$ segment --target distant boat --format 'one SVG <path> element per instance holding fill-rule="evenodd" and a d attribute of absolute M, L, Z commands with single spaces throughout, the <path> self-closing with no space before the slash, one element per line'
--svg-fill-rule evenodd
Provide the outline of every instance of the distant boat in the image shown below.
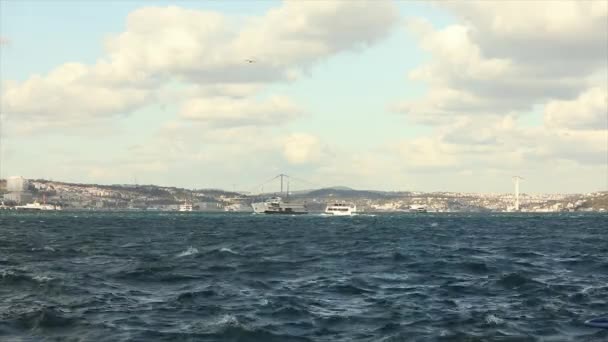
<path fill-rule="evenodd" d="M 284 201 L 279 197 L 274 197 L 262 202 L 252 203 L 253 212 L 257 214 L 307 214 L 308 212 L 304 204 L 300 203 L 288 202 Z"/>
<path fill-rule="evenodd" d="M 350 216 L 355 214 L 357 210 L 356 205 L 351 203 L 341 202 L 328 203 L 325 209 L 325 213 L 329 215 L 340 216 Z"/>
<path fill-rule="evenodd" d="M 273 197 L 261 202 L 255 202 L 251 204 L 255 214 L 283 214 L 292 215 L 307 214 L 308 210 L 303 203 L 293 202 L 288 199 L 284 201 L 281 197 Z M 272 180 L 280 178 L 281 190 L 281 194 L 283 194 L 283 184 L 284 178 L 288 178 L 286 195 L 289 196 L 289 175 L 281 174 L 274 177 Z"/>
<path fill-rule="evenodd" d="M 225 206 L 223 210 L 227 212 L 235 212 L 246 211 L 245 207 L 241 204 L 239 203 L 236 203 L 232 204 Z"/>
<path fill-rule="evenodd" d="M 427 210 L 426 206 L 422 205 L 413 204 L 415 205 L 409 205 L 409 210 L 410 212 L 419 213 L 426 213 L 427 211 Z"/>
<path fill-rule="evenodd" d="M 193 207 L 191 203 L 188 203 L 187 201 L 183 204 L 179 205 L 178 210 L 180 212 L 191 212 L 193 211 Z"/>
<path fill-rule="evenodd" d="M 35 203 L 30 203 L 20 206 L 16 206 L 15 209 L 18 210 L 24 210 L 43 211 L 55 211 L 62 210 L 61 206 L 57 205 L 47 204 L 41 204 L 37 202 L 33 202 Z"/>

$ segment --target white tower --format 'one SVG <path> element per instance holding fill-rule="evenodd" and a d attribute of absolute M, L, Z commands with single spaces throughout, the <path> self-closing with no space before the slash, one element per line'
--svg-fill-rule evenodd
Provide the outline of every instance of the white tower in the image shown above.
<path fill-rule="evenodd" d="M 512 178 L 514 182 L 515 188 L 515 211 L 519 211 L 520 210 L 519 199 L 519 184 L 520 180 L 523 180 L 523 178 L 519 176 L 513 176 Z"/>
<path fill-rule="evenodd" d="M 28 189 L 28 182 L 24 177 L 18 176 L 12 176 L 7 178 L 7 190 L 10 192 L 20 192 L 27 191 Z"/>

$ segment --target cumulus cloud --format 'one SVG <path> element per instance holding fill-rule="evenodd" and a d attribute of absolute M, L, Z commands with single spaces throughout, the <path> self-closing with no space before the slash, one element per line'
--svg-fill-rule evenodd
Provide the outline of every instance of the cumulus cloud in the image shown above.
<path fill-rule="evenodd" d="M 418 37 L 420 47 L 430 54 L 430 61 L 410 71 L 409 79 L 429 85 L 426 95 L 395 104 L 394 108 L 406 115 L 409 120 L 434 127 L 432 133 L 427 136 L 396 143 L 400 154 L 410 161 L 410 166 L 424 168 L 458 167 L 470 168 L 474 166 L 486 169 L 531 166 L 541 161 L 566 160 L 582 165 L 605 164 L 608 147 L 608 112 L 606 78 L 608 70 L 608 7 L 605 2 L 583 1 L 468 1 L 464 2 L 439 2 L 438 6 L 453 12 L 460 21 L 438 30 L 422 18 L 408 21 L 407 29 Z M 518 122 L 518 118 L 539 108 L 544 112 L 544 125 L 529 127 Z"/>
<path fill-rule="evenodd" d="M 314 135 L 303 133 L 294 133 L 287 137 L 286 138 L 283 145 L 283 155 L 289 163 L 296 164 L 302 164 L 316 162 L 321 158 L 323 152 L 323 148 L 318 138 Z"/>
<path fill-rule="evenodd" d="M 22 82 L 8 82 L 2 94 L 3 107 L 10 116 L 22 120 L 49 118 L 48 122 L 64 120 L 81 121 L 127 114 L 145 105 L 166 102 L 176 98 L 185 102 L 182 116 L 191 119 L 234 123 L 241 118 L 262 117 L 258 124 L 273 123 L 278 111 L 281 119 L 293 118 L 293 110 L 286 100 L 271 100 L 267 103 L 257 103 L 253 100 L 237 101 L 233 107 L 243 109 L 248 104 L 253 104 L 253 109 L 239 117 L 228 109 L 228 97 L 251 96 L 268 84 L 291 80 L 314 63 L 339 52 L 372 44 L 386 35 L 398 18 L 394 3 L 383 1 L 333 2 L 302 2 L 288 1 L 262 15 L 241 20 L 216 12 L 186 9 L 174 6 L 141 8 L 129 13 L 124 31 L 105 39 L 105 55 L 92 65 L 68 63 L 58 67 L 46 75 L 35 75 Z M 187 98 L 175 90 L 183 88 L 192 95 Z M 256 63 L 245 63 L 248 58 L 254 58 Z M 260 111 L 267 111 L 271 112 L 260 116 Z"/>
<path fill-rule="evenodd" d="M 551 101 L 546 105 L 544 113 L 545 121 L 546 125 L 552 128 L 577 129 L 603 130 L 608 129 L 608 88 L 597 87 L 593 87 L 584 92 L 577 98 L 573 100 L 557 100 Z"/>
<path fill-rule="evenodd" d="M 460 115 L 478 114 L 489 115 L 502 115 L 529 110 L 534 106 L 551 99 L 573 99 L 583 89 L 592 85 L 587 76 L 606 69 L 606 52 L 608 48 L 608 11 L 605 5 L 592 1 L 585 2 L 569 1 L 468 1 L 464 2 L 440 2 L 441 6 L 451 11 L 461 18 L 461 22 L 438 30 L 422 19 L 413 20 L 408 23 L 408 29 L 418 37 L 422 49 L 430 53 L 432 60 L 409 73 L 410 79 L 427 83 L 431 87 L 426 97 L 397 104 L 396 108 L 405 113 L 414 121 L 439 124 Z"/>
<path fill-rule="evenodd" d="M 403 159 L 407 161 L 407 167 L 411 169 L 434 169 L 451 167 L 457 164 L 458 160 L 452 145 L 447 144 L 436 138 L 425 137 L 402 142 L 397 145 L 399 154 Z"/>
<path fill-rule="evenodd" d="M 301 112 L 299 108 L 289 99 L 284 97 L 275 96 L 263 101 L 257 101 L 253 99 L 239 99 L 224 97 L 202 98 L 192 99 L 186 102 L 183 106 L 180 115 L 183 119 L 193 120 L 214 125 L 225 126 L 273 125 L 281 124 L 298 117 Z"/>
<path fill-rule="evenodd" d="M 6 82 L 3 88 L 2 100 L 3 108 L 8 115 L 26 120 L 36 119 L 45 122 L 52 123 L 57 120 L 72 122 L 82 120 L 82 121 L 109 113 L 124 113 L 129 112 L 147 103 L 150 99 L 150 91 L 132 87 L 112 87 L 108 85 L 92 81 L 89 74 L 90 68 L 79 63 L 67 63 L 54 70 L 45 77 L 35 76 L 19 84 L 15 82 Z"/>
<path fill-rule="evenodd" d="M 578 76 L 582 72 L 588 72 L 595 68 L 605 66 L 605 57 L 608 34 L 606 28 L 608 17 L 608 4 L 604 1 L 520 1 L 479 1 L 445 2 L 441 4 L 460 17 L 470 30 L 473 40 L 477 42 L 482 49 L 484 55 L 490 58 L 508 58 L 518 63 L 530 64 L 542 66 L 542 73 Z"/>

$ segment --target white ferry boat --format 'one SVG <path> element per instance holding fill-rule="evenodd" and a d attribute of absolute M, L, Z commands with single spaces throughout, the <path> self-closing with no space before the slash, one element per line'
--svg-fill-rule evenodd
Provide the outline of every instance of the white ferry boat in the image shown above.
<path fill-rule="evenodd" d="M 37 202 L 33 202 L 35 203 L 28 203 L 24 205 L 15 207 L 16 210 L 26 210 L 45 211 L 55 211 L 62 210 L 61 206 L 57 205 L 47 204 L 41 204 Z"/>
<path fill-rule="evenodd" d="M 193 207 L 191 203 L 185 202 L 184 203 L 184 204 L 179 205 L 178 210 L 180 212 L 191 212 L 193 211 Z"/>
<path fill-rule="evenodd" d="M 337 216 L 350 216 L 355 214 L 357 210 L 355 204 L 343 202 L 333 202 L 328 204 L 325 209 L 325 214 Z"/>
<path fill-rule="evenodd" d="M 280 197 L 274 197 L 262 202 L 252 203 L 253 212 L 257 214 L 307 214 L 308 210 L 306 208 L 303 203 L 287 202 L 283 201 Z"/>
<path fill-rule="evenodd" d="M 254 214 L 281 214 L 292 215 L 307 214 L 308 210 L 303 203 L 295 202 L 288 200 L 290 199 L 284 200 L 280 197 L 273 197 L 261 202 L 255 202 L 251 204 Z M 271 181 L 280 177 L 281 195 L 283 194 L 283 186 L 284 178 L 287 178 L 287 189 L 286 194 L 289 199 L 289 175 L 281 174 L 271 179 Z"/>
<path fill-rule="evenodd" d="M 426 206 L 417 204 L 412 204 L 414 205 L 410 205 L 409 210 L 410 212 L 421 213 L 426 213 L 427 211 L 427 210 Z"/>

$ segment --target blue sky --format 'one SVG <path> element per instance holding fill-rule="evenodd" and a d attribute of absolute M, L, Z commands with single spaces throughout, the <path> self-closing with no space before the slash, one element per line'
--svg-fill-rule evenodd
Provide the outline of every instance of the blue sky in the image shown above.
<path fill-rule="evenodd" d="M 515 36 L 499 48 L 488 42 L 510 33 L 487 25 L 486 18 L 513 15 L 512 26 L 531 36 L 538 34 L 525 22 L 516 22 L 517 8 L 501 8 L 500 2 L 446 5 L 407 1 L 358 3 L 321 1 L 308 3 L 304 9 L 278 1 L 86 1 L 2 1 L 0 16 L 0 75 L 3 82 L 4 157 L 2 174 L 101 183 L 128 183 L 136 176 L 141 182 L 192 187 L 247 187 L 278 172 L 293 173 L 316 184 L 404 190 L 510 191 L 510 174 L 523 174 L 533 181 L 529 191 L 564 192 L 601 190 L 607 187 L 605 155 L 601 95 L 605 87 L 605 52 L 589 51 L 597 66 L 587 71 L 586 82 L 567 83 L 559 93 L 549 89 L 533 97 L 534 75 L 549 68 L 523 58 Z M 191 80 L 171 54 L 195 55 L 190 70 L 233 70 L 243 66 L 221 65 L 211 57 L 217 51 L 228 60 L 252 38 L 267 41 L 258 54 L 270 56 L 250 66 L 267 69 L 273 80 L 247 78 L 247 74 L 238 73 L 239 82 L 219 76 L 219 83 L 242 88 L 257 83 L 257 87 L 237 97 L 247 112 L 236 113 L 228 90 L 212 90 L 207 80 Z M 111 61 L 112 71 L 121 65 L 112 56 L 133 62 L 124 77 L 139 73 L 162 80 L 145 89 L 147 101 L 121 97 L 123 87 L 140 91 L 140 86 L 124 79 L 90 83 L 93 76 L 107 79 L 97 66 L 100 60 Z M 150 64 L 152 51 L 161 51 L 188 34 L 208 40 L 178 47 L 156 66 Z M 54 79 L 49 74 L 70 61 L 83 66 L 84 76 L 76 81 L 61 73 Z M 581 105 L 581 120 L 590 120 L 586 128 L 568 127 L 563 108 Z M 588 24 L 582 21 L 569 30 L 588 32 L 601 43 L 602 39 L 601 20 Z M 208 29 L 200 25 L 207 17 L 189 17 L 191 13 L 217 12 L 226 22 Z M 175 26 L 182 34 L 158 43 L 141 32 L 159 36 Z M 553 7 L 557 22 L 568 9 L 541 0 L 533 6 Z M 561 146 L 594 146 L 584 158 Z M 581 67 L 566 56 L 550 64 L 559 68 Z M 574 177 L 587 174 L 585 182 L 551 184 L 560 177 Z M 581 18 L 590 13 L 603 19 L 605 8 L 580 8 Z M 187 95 L 171 85 L 176 79 L 194 88 Z M 118 38 L 127 43 L 109 51 L 103 42 Z M 93 98 L 99 88 L 117 92 L 108 98 Z M 528 24 L 549 25 L 541 15 L 527 19 Z M 560 165 L 554 179 L 545 176 L 549 165 Z M 539 41 L 549 46 L 556 38 L 549 33 Z M 127 16 L 139 13 L 137 24 L 127 25 Z M 90 87 L 91 91 L 69 99 L 67 95 Z M 225 33 L 232 34 L 234 45 L 221 41 Z M 542 84 L 567 82 L 558 75 Z M 266 32 L 270 26 L 272 33 L 246 36 L 249 32 Z M 509 87 L 511 78 L 519 84 L 514 92 Z M 164 18 L 169 22 L 161 26 L 153 22 Z M 281 104 L 268 100 L 278 96 Z M 512 101 L 501 94 L 514 94 Z M 293 72 L 300 76 L 285 80 Z M 503 92 L 494 94 L 480 88 Z"/>

